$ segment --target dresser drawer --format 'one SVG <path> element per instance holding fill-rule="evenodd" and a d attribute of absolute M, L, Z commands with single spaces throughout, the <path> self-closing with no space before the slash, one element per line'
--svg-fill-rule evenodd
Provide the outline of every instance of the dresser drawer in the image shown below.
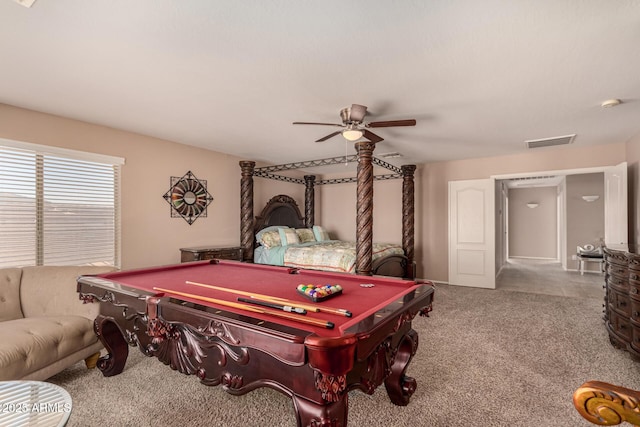
<path fill-rule="evenodd" d="M 236 247 L 231 247 L 201 246 L 203 247 L 185 248 L 181 248 L 181 262 L 199 261 L 203 260 L 222 259 L 242 261 L 242 248 L 238 246 Z"/>
<path fill-rule="evenodd" d="M 632 340 L 632 334 L 633 336 L 631 324 L 628 318 L 623 317 L 615 312 L 611 312 L 610 319 L 609 318 L 610 325 L 614 332 L 618 336 L 628 343 Z"/>
<path fill-rule="evenodd" d="M 629 278 L 629 271 L 626 266 L 622 266 L 617 264 L 610 263 L 606 263 L 606 273 L 609 275 L 615 276 L 616 278 L 623 279 Z"/>
<path fill-rule="evenodd" d="M 629 297 L 635 300 L 640 301 L 640 281 L 630 281 L 629 288 Z"/>
<path fill-rule="evenodd" d="M 632 338 L 631 345 L 633 349 L 640 352 L 640 327 L 633 327 L 632 334 Z"/>
<path fill-rule="evenodd" d="M 631 270 L 640 271 L 640 256 L 637 254 L 629 254 L 628 257 L 628 268 Z"/>
<path fill-rule="evenodd" d="M 617 312 L 621 315 L 625 316 L 629 319 L 631 312 L 631 305 L 629 297 L 627 293 L 620 292 L 613 288 L 610 288 L 608 294 L 608 302 L 610 309 Z"/>
<path fill-rule="evenodd" d="M 631 305 L 631 309 L 630 316 L 632 322 L 637 329 L 640 329 L 640 301 L 639 301 L 632 299 L 630 301 Z"/>
<path fill-rule="evenodd" d="M 613 275 L 611 275 L 607 277 L 607 285 L 613 289 L 617 290 L 624 293 L 628 293 L 629 291 L 629 282 L 627 278 L 622 279 L 617 277 Z"/>

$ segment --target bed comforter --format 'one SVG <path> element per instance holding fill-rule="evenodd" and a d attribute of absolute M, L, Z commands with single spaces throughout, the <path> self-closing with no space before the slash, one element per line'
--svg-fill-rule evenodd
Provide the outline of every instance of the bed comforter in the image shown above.
<path fill-rule="evenodd" d="M 283 246 L 268 248 L 261 246 L 255 249 L 254 259 L 255 263 L 338 272 L 354 273 L 356 265 L 356 242 L 331 240 L 322 242 L 312 242 L 295 245 Z M 373 243 L 372 261 L 391 255 L 405 255 L 401 245 L 385 243 Z"/>

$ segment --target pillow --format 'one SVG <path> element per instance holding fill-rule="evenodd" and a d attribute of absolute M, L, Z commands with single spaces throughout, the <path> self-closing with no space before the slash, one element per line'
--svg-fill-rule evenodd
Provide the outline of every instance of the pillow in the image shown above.
<path fill-rule="evenodd" d="M 279 232 L 278 230 L 281 228 L 289 228 L 285 226 L 269 226 L 259 231 L 256 235 L 256 241 L 264 246 L 268 248 L 270 247 L 281 246 L 281 242 Z"/>
<path fill-rule="evenodd" d="M 330 240 L 328 232 L 322 227 L 320 226 L 314 225 L 313 227 L 313 231 L 316 241 L 321 242 Z"/>
<path fill-rule="evenodd" d="M 306 228 L 300 228 L 302 229 L 297 229 L 295 230 L 298 236 L 300 244 L 301 243 L 312 242 L 316 241 L 314 233 L 312 229 Z"/>
<path fill-rule="evenodd" d="M 290 228 L 279 228 L 279 234 L 282 246 L 286 246 L 290 245 L 299 244 L 300 242 L 297 234 L 295 230 Z"/>
<path fill-rule="evenodd" d="M 255 236 L 256 237 L 256 241 L 260 242 L 262 240 L 262 236 L 265 232 L 274 231 L 278 231 L 279 228 L 285 227 L 287 226 L 268 226 L 258 231 Z"/>
<path fill-rule="evenodd" d="M 282 244 L 279 232 L 279 230 L 272 230 L 274 231 L 269 231 L 262 234 L 260 242 L 263 246 L 268 248 L 281 246 Z"/>

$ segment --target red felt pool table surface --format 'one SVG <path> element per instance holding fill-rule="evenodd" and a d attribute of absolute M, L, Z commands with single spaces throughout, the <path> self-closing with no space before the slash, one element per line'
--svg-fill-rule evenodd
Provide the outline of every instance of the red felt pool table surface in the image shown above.
<path fill-rule="evenodd" d="M 221 260 L 198 262 L 104 274 L 97 276 L 122 285 L 148 292 L 157 296 L 163 295 L 212 307 L 217 307 L 232 312 L 309 331 L 321 336 L 329 337 L 343 335 L 353 325 L 404 296 L 420 287 L 415 281 L 381 277 L 362 276 L 339 273 L 305 270 Z M 302 317 L 322 320 L 336 324 L 333 329 L 310 325 L 266 314 L 251 312 L 183 296 L 173 295 L 159 291 L 153 288 L 161 288 L 225 301 L 236 302 L 240 294 L 211 289 L 187 283 L 189 281 L 245 292 L 267 295 L 307 304 L 349 310 L 353 317 L 349 317 L 323 312 L 309 312 Z M 340 285 L 343 289 L 343 293 L 316 304 L 296 290 L 299 284 L 326 285 Z M 373 285 L 364 288 L 361 284 Z"/>

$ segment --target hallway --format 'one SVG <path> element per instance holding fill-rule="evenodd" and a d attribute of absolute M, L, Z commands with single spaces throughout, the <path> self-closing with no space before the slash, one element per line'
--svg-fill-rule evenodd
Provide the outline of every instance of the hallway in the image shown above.
<path fill-rule="evenodd" d="M 560 263 L 556 261 L 519 258 L 511 258 L 506 263 L 496 280 L 496 289 L 570 297 L 591 298 L 603 300 L 604 296 L 604 274 L 586 273 L 582 275 L 575 271 L 564 271 Z"/>

